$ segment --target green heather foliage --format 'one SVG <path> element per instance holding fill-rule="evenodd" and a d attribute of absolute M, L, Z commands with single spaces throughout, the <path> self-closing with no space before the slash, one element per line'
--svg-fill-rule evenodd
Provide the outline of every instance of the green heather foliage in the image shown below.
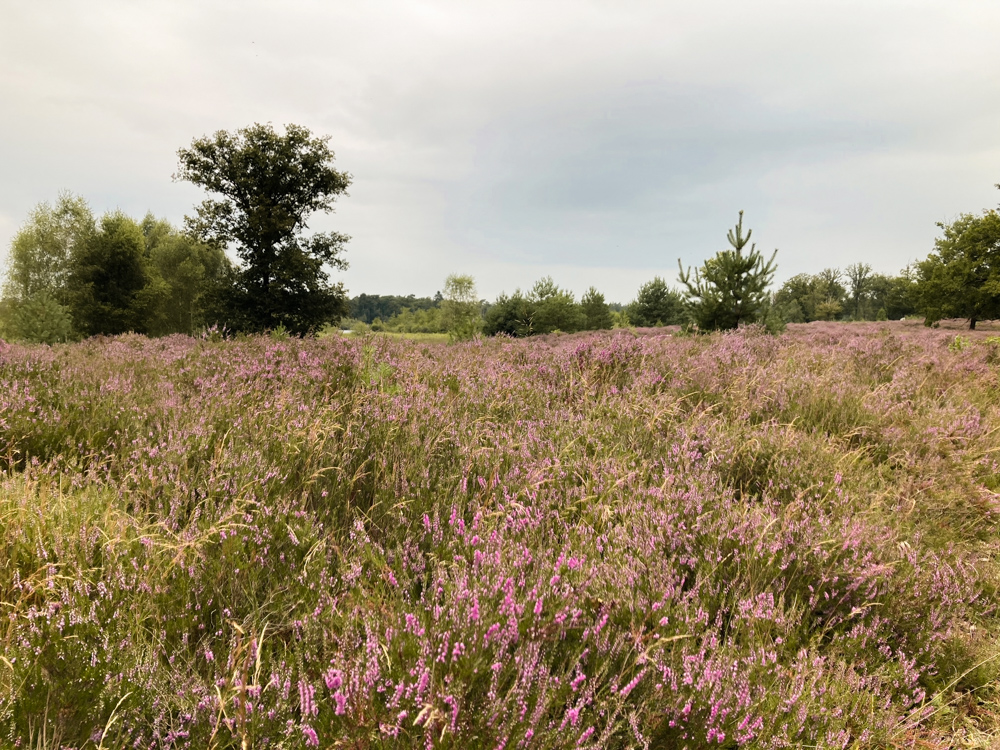
<path fill-rule="evenodd" d="M 933 747 L 941 728 L 963 730 L 955 744 L 987 736 L 998 676 L 996 526 L 1000 485 L 1000 355 L 993 339 L 896 324 L 817 324 L 770 337 L 757 327 L 697 337 L 612 332 L 522 340 L 482 339 L 450 346 L 367 338 L 123 336 L 50 346 L 0 345 L 0 746 L 68 748 L 760 748 Z"/>

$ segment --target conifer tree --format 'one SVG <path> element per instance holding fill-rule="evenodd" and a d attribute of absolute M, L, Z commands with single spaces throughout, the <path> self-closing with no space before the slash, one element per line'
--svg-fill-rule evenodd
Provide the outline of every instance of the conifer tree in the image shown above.
<path fill-rule="evenodd" d="M 580 305 L 586 318 L 585 330 L 607 330 L 613 328 L 613 323 L 609 306 L 606 302 L 603 294 L 598 291 L 595 287 L 591 286 L 582 296 Z"/>
<path fill-rule="evenodd" d="M 745 253 L 753 230 L 743 233 L 741 209 L 736 229 L 728 231 L 728 239 L 731 249 L 723 250 L 704 262 L 702 269 L 694 269 L 693 278 L 690 268 L 686 272 L 678 259 L 680 281 L 687 288 L 685 293 L 690 316 L 699 330 L 726 330 L 753 323 L 763 322 L 769 306 L 768 289 L 776 269 L 775 260 L 777 249 L 767 262 L 753 244 Z"/>

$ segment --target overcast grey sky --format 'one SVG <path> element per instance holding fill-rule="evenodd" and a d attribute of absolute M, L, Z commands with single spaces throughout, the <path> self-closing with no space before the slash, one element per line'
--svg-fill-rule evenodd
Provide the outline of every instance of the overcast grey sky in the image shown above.
<path fill-rule="evenodd" d="M 890 274 L 932 250 L 938 222 L 1000 203 L 1000 3 L 995 0 L 629 0 L 379 1 L 315 0 L 138 3 L 121 0 L 0 0 L 0 248 L 5 249 L 32 206 L 67 189 L 86 197 L 97 214 L 117 207 L 138 217 L 149 210 L 178 224 L 204 194 L 191 185 L 172 182 L 177 150 L 199 136 L 261 122 L 301 124 L 331 139 L 339 168 L 353 173 L 355 183 L 334 214 L 313 224 L 350 233 L 349 270 L 337 275 L 352 293 L 433 294 L 450 272 L 472 273 L 484 298 L 531 284 L 545 274 L 578 293 L 593 284 L 611 300 L 627 302 L 653 274 L 675 281 L 678 257 L 691 266 L 721 249 L 740 208 L 762 250 L 778 249 L 778 278 L 862 261 Z"/>

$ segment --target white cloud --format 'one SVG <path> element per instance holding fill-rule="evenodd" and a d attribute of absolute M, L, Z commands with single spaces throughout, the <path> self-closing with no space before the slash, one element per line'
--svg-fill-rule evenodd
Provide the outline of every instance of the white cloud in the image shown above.
<path fill-rule="evenodd" d="M 528 285 L 545 273 L 579 293 L 593 283 L 611 299 L 626 300 L 655 272 L 673 277 L 678 256 L 691 265 L 719 248 L 741 207 L 762 248 L 779 247 L 780 276 L 863 260 L 890 272 L 931 250 L 936 221 L 999 202 L 1000 154 L 994 139 L 1000 125 L 1000 52 L 992 33 L 1000 24 L 1000 5 L 978 0 L 703 1 L 699 3 L 581 0 L 321 2 L 181 2 L 150 4 L 105 0 L 97 3 L 9 4 L 0 31 L 0 164 L 0 217 L 24 217 L 31 206 L 67 188 L 86 196 L 98 212 L 117 207 L 137 215 L 150 209 L 177 222 L 201 196 L 192 186 L 170 182 L 178 148 L 203 134 L 262 121 L 299 123 L 330 137 L 340 167 L 354 173 L 355 184 L 334 215 L 314 222 L 353 234 L 345 283 L 354 292 L 431 294 L 453 270 L 475 274 L 484 296 Z M 6 247 L 21 218 L 0 222 L 0 246 Z"/>

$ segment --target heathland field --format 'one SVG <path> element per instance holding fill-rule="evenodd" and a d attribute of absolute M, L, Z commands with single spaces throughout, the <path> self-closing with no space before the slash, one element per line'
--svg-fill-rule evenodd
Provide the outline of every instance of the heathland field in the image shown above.
<path fill-rule="evenodd" d="M 707 336 L 620 332 L 448 345 L 381 338 L 107 338 L 54 346 L 0 346 L 0 747 L 45 748 L 494 748 L 991 747 L 998 741 L 998 514 L 1000 510 L 1000 343 L 989 335 L 886 323 L 797 325 L 777 338 L 753 329 Z"/>

